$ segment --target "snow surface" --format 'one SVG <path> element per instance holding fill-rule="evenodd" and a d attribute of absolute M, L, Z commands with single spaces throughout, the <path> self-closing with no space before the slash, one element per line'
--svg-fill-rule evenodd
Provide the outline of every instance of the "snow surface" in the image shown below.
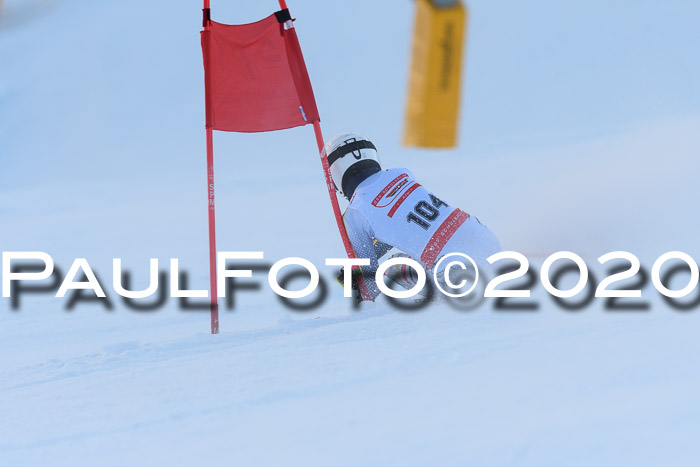
<path fill-rule="evenodd" d="M 179 310 L 175 302 L 154 313 L 128 310 L 111 291 L 111 258 L 121 257 L 139 285 L 145 282 L 148 259 L 178 257 L 194 288 L 207 288 L 206 203 L 199 3 L 162 1 L 5 0 L 0 18 L 0 242 L 2 251 L 48 251 L 65 273 L 74 257 L 87 257 L 110 295 L 113 310 L 85 302 L 65 311 L 66 302 L 47 295 L 22 296 L 21 311 L 12 311 L 9 299 L 0 299 L 0 465 L 8 465 L 565 465 L 697 465 L 700 459 L 696 438 L 700 427 L 698 313 L 672 310 L 647 286 L 643 296 L 653 304 L 648 312 L 610 313 L 597 302 L 579 313 L 561 310 L 539 288 L 532 297 L 542 304 L 537 312 L 496 312 L 490 302 L 472 311 L 456 311 L 444 305 L 413 313 L 395 311 L 382 301 L 352 311 L 322 260 L 344 255 L 328 204 L 310 127 L 260 135 L 216 134 L 218 250 L 264 251 L 267 262 L 298 255 L 318 264 L 331 289 L 325 305 L 311 312 L 290 312 L 266 289 L 238 292 L 235 311 L 222 312 L 220 336 L 208 335 L 208 313 Z M 363 0 L 342 11 L 336 2 L 296 2 L 291 4 L 328 136 L 348 130 L 369 134 L 387 165 L 410 167 L 422 183 L 481 219 L 498 234 L 505 248 L 527 253 L 536 261 L 557 250 L 573 250 L 592 262 L 603 253 L 620 249 L 637 253 L 647 268 L 663 252 L 680 249 L 699 259 L 696 179 L 700 169 L 700 68 L 696 59 L 698 5 L 692 2 L 591 2 L 576 6 L 555 2 L 473 2 L 461 147 L 453 152 L 410 151 L 399 146 L 412 12 L 407 5 Z M 214 2 L 214 18 L 223 22 L 250 22 L 271 12 L 275 2 Z"/>

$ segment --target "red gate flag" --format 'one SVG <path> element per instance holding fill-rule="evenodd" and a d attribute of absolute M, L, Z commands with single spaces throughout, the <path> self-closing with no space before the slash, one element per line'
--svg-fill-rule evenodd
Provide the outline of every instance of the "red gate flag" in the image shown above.
<path fill-rule="evenodd" d="M 207 128 L 216 130 L 242 132 L 262 132 L 302 126 L 320 120 L 309 77 L 289 11 L 285 9 L 277 12 L 262 20 L 245 25 L 226 25 L 209 20 L 209 28 L 201 32 L 204 60 Z"/>

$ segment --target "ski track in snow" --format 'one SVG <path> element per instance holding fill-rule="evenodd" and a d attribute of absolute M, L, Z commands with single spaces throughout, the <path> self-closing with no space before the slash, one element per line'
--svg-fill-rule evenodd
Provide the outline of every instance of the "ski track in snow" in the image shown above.
<path fill-rule="evenodd" d="M 158 364 L 164 361 L 184 357 L 202 356 L 208 353 L 226 351 L 235 351 L 237 347 L 244 347 L 252 344 L 257 345 L 266 340 L 276 337 L 312 331 L 320 328 L 376 318 L 391 312 L 386 311 L 371 313 L 358 313 L 347 317 L 315 318 L 303 320 L 285 320 L 283 326 L 242 333 L 233 333 L 223 334 L 214 344 L 209 334 L 193 338 L 159 344 L 142 344 L 138 341 L 131 341 L 109 345 L 104 348 L 102 353 L 96 353 L 65 360 L 53 360 L 40 364 L 19 368 L 12 372 L 0 374 L 0 379 L 6 383 L 19 380 L 25 382 L 14 386 L 0 385 L 0 389 L 11 390 L 48 383 L 70 378 L 87 376 L 97 372 L 118 370 L 133 365 L 135 361 L 141 364 Z"/>

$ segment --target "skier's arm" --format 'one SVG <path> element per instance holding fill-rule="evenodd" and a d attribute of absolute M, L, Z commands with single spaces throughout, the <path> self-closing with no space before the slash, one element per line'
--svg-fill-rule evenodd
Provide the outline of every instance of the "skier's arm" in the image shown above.
<path fill-rule="evenodd" d="M 370 265 L 361 268 L 363 278 L 367 286 L 372 300 L 374 300 L 380 293 L 375 280 L 375 273 L 378 267 L 378 260 L 374 244 L 374 238 L 373 231 L 366 217 L 355 209 L 349 208 L 343 217 L 348 235 L 356 255 L 359 258 L 366 258 L 370 260 Z"/>
<path fill-rule="evenodd" d="M 380 241 L 374 240 L 374 247 L 375 253 L 378 259 L 380 259 L 386 254 L 394 248 L 392 245 L 385 243 Z"/>

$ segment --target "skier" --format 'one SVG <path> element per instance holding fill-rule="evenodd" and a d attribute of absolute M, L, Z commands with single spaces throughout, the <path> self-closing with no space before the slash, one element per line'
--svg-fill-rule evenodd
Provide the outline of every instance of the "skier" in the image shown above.
<path fill-rule="evenodd" d="M 421 185 L 409 170 L 400 168 L 382 170 L 376 148 L 370 140 L 358 134 L 346 133 L 335 137 L 326 144 L 325 148 L 335 189 L 350 201 L 343 217 L 347 232 L 357 257 L 370 259 L 370 266 L 360 270 L 373 301 L 380 293 L 372 272 L 378 268 L 378 259 L 392 247 L 402 251 L 397 256 L 407 256 L 417 261 L 425 268 L 428 278 L 432 277 L 433 269 L 443 255 L 456 252 L 470 255 L 481 271 L 491 266 L 485 259 L 501 250 L 496 236 L 476 218 L 461 210 L 446 203 Z M 405 288 L 410 289 L 415 285 L 416 277 L 412 268 L 402 267 L 391 278 Z M 444 281 L 444 261 L 437 272 L 439 281 Z M 344 275 L 342 269 L 338 279 L 342 286 Z M 357 289 L 357 280 L 353 277 L 353 289 Z"/>

